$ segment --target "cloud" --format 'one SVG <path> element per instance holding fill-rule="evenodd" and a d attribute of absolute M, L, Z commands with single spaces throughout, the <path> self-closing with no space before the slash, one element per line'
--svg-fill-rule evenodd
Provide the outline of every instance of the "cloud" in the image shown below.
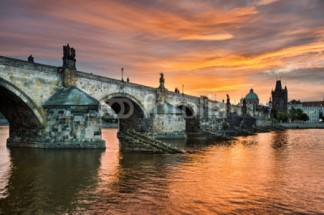
<path fill-rule="evenodd" d="M 258 3 L 258 5 L 266 5 L 271 4 L 278 1 L 279 0 L 260 0 Z"/>
<path fill-rule="evenodd" d="M 287 80 L 290 95 L 298 95 L 300 99 L 315 99 L 323 94 L 320 71 L 323 66 L 324 40 L 323 13 L 324 3 L 318 0 L 282 1 L 267 0 L 235 1 L 226 0 L 204 1 L 139 0 L 99 1 L 76 0 L 64 1 L 19 0 L 15 1 L 0 1 L 0 39 L 1 55 L 26 59 L 27 55 L 34 54 L 36 61 L 61 66 L 62 45 L 69 43 L 77 50 L 77 69 L 115 78 L 120 78 L 120 68 L 124 67 L 125 71 L 132 81 L 152 86 L 158 85 L 158 74 L 163 71 L 167 78 L 167 85 L 171 90 L 184 84 L 187 91 L 195 95 L 214 93 L 230 94 L 232 98 L 238 99 L 253 87 L 261 99 L 267 101 L 276 76 L 280 75 Z M 303 80 L 310 94 L 299 87 Z"/>
<path fill-rule="evenodd" d="M 214 41 L 212 40 L 218 41 L 232 39 L 233 37 L 233 35 L 229 34 L 216 34 L 214 35 L 189 35 L 183 36 L 183 37 L 179 39 L 182 40 L 197 40 Z"/>

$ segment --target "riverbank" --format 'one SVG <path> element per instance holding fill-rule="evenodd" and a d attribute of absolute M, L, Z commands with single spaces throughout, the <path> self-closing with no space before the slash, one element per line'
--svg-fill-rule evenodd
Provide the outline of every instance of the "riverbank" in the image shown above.
<path fill-rule="evenodd" d="M 235 137 L 242 136 L 254 135 L 258 133 L 265 133 L 275 131 L 281 131 L 289 129 L 324 129 L 324 124 L 322 123 L 281 123 L 276 125 L 270 126 L 263 126 L 257 127 L 250 129 L 237 129 L 225 130 L 224 132 L 226 136 L 230 139 Z"/>
<path fill-rule="evenodd" d="M 324 123 L 280 123 L 280 126 L 284 127 L 282 128 L 291 129 L 324 129 Z"/>
<path fill-rule="evenodd" d="M 102 128 L 117 128 L 118 130 L 119 125 L 118 127 L 118 123 L 112 123 L 102 122 L 101 127 Z"/>

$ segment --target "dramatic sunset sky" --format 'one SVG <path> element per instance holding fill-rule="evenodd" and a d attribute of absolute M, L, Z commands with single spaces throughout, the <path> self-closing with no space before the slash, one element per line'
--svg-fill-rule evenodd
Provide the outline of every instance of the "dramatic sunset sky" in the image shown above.
<path fill-rule="evenodd" d="M 58 66 L 62 65 L 62 46 L 68 43 L 77 50 L 77 70 L 120 79 L 120 67 L 125 67 L 125 77 L 129 76 L 131 81 L 154 87 L 158 86 L 159 72 L 165 74 L 167 88 L 173 91 L 175 87 L 185 86 L 185 94 L 206 95 L 211 99 L 224 100 L 227 93 L 231 96 L 232 101 L 236 102 L 253 87 L 262 102 L 268 101 L 277 77 L 281 77 L 282 81 L 288 88 L 289 99 L 314 100 L 322 100 L 324 95 L 324 0 L 318 0 L 158 0 L 54 0 L 0 0 L 0 55 L 26 60 L 30 54 L 34 54 L 36 62 Z"/>

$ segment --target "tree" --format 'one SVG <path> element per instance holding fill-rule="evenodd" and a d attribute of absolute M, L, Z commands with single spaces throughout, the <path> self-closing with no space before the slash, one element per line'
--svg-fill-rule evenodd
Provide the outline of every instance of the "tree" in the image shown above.
<path fill-rule="evenodd" d="M 277 119 L 278 111 L 276 109 L 272 108 L 271 111 L 271 118 L 276 119 Z"/>
<path fill-rule="evenodd" d="M 319 119 L 323 124 L 324 122 L 324 116 L 322 110 L 319 114 Z"/>
<path fill-rule="evenodd" d="M 302 109 L 298 108 L 297 109 L 293 107 L 289 110 L 289 118 L 293 121 L 308 121 L 309 119 L 308 115 L 305 113 L 304 113 Z"/>
<path fill-rule="evenodd" d="M 282 122 L 287 122 L 289 118 L 289 114 L 282 112 L 278 112 L 277 117 L 277 119 L 281 121 Z"/>
<path fill-rule="evenodd" d="M 303 121 L 308 121 L 309 120 L 309 116 L 305 113 L 302 113 L 300 117 L 300 120 Z"/>
<path fill-rule="evenodd" d="M 289 115 L 288 114 L 283 112 L 279 112 L 279 111 L 273 108 L 272 110 L 271 108 L 271 117 L 274 119 L 276 119 L 282 122 L 287 122 L 289 118 Z"/>

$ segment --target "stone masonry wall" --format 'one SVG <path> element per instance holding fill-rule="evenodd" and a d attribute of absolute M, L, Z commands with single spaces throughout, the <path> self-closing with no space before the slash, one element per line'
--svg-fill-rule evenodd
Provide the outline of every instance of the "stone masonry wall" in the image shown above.
<path fill-rule="evenodd" d="M 157 114 L 153 116 L 153 130 L 155 133 L 157 137 L 177 137 L 184 136 L 186 128 L 186 124 L 185 120 L 182 115 L 162 114 Z"/>
<path fill-rule="evenodd" d="M 156 100 L 156 95 L 158 84 L 158 74 L 156 81 L 156 88 L 133 83 L 123 82 L 119 80 L 99 76 L 78 71 L 77 74 L 76 87 L 100 101 L 104 99 L 111 98 L 115 95 L 121 97 L 125 96 L 139 105 L 144 112 L 145 120 L 150 120 L 154 131 L 157 130 L 165 133 L 176 132 L 182 132 L 182 128 L 186 123 L 182 116 L 156 116 L 151 118 Z M 62 86 L 62 75 L 59 71 L 59 67 L 50 66 L 14 59 L 4 57 L 0 57 L 0 80 L 3 79 L 11 83 L 25 93 L 39 108 L 43 110 L 42 104 L 56 91 L 58 87 Z M 166 91 L 166 96 L 165 101 L 176 107 L 182 104 L 185 104 L 191 107 L 198 119 L 202 119 L 200 115 L 213 108 L 217 108 L 220 113 L 224 112 L 224 103 L 221 103 L 209 100 L 202 107 L 199 97 L 179 93 L 175 93 L 171 91 Z M 62 123 L 61 116 L 58 112 L 47 112 L 55 110 L 48 110 L 45 112 L 49 116 L 41 116 L 48 120 L 49 124 L 54 122 L 52 120 Z M 62 133 L 55 138 L 59 138 L 63 139 L 62 137 L 73 140 L 74 135 L 86 135 L 86 126 L 82 132 L 68 135 L 69 130 Z M 52 126 L 47 127 L 48 132 L 52 129 L 57 129 L 57 132 L 65 126 L 72 129 L 75 124 L 70 124 L 60 124 L 56 127 Z M 90 130 L 88 128 L 88 139 L 91 140 Z M 207 115 L 203 120 L 207 120 L 211 116 Z M 60 110 L 67 114 L 69 110 Z M 88 118 L 83 120 L 91 123 Z M 169 124 L 170 118 L 174 123 Z M 196 124 L 205 124 L 197 121 Z M 71 113 L 73 120 L 75 116 Z M 54 134 L 47 133 L 49 136 Z M 66 118 L 67 123 L 70 120 Z M 163 122 L 163 131 L 161 128 Z M 81 138 L 86 136 L 77 136 Z"/>
<path fill-rule="evenodd" d="M 47 122 L 44 133 L 44 142 L 53 145 L 62 145 L 66 147 L 91 147 L 100 146 L 104 147 L 104 143 L 101 138 L 100 121 L 100 117 L 98 111 L 94 110 L 89 110 L 88 107 L 62 107 L 60 108 L 46 108 Z"/>
<path fill-rule="evenodd" d="M 76 84 L 77 87 L 98 100 L 99 101 L 106 99 L 110 96 L 118 94 L 120 95 L 124 94 L 129 96 L 129 99 L 133 99 L 139 105 L 145 109 L 145 115 L 147 116 L 152 109 L 155 104 L 156 97 L 155 94 L 155 89 L 149 87 L 143 86 L 136 84 L 124 82 L 117 80 L 112 79 L 98 76 L 94 76 L 84 73 L 78 72 L 78 78 Z"/>
<path fill-rule="evenodd" d="M 0 57 L 0 78 L 2 78 L 13 84 L 28 95 L 39 107 L 55 92 L 56 87 L 61 86 L 62 80 L 61 75 L 57 71 L 57 67 L 43 65 L 35 63 L 31 63 L 19 60 L 2 57 Z"/>
<path fill-rule="evenodd" d="M 58 67 L 39 64 L 11 58 L 0 57 L 0 77 L 10 82 L 19 88 L 32 98 L 33 101 L 40 107 L 55 91 L 57 87 L 62 85 L 62 75 L 58 71 Z M 156 98 L 156 88 L 133 83 L 123 82 L 113 79 L 78 71 L 77 74 L 78 78 L 77 79 L 76 86 L 98 100 L 100 100 L 110 95 L 118 93 L 124 93 L 131 96 L 141 103 L 141 104 L 145 109 L 147 115 L 151 114 L 155 104 Z M 168 91 L 167 94 L 166 101 L 174 106 L 177 106 L 183 103 L 190 105 L 196 114 L 200 116 L 199 97 Z M 220 106 L 221 103 L 209 100 L 208 103 L 209 108 Z M 219 107 L 220 111 L 224 111 L 222 107 Z M 158 76 L 156 86 L 158 87 Z"/>

